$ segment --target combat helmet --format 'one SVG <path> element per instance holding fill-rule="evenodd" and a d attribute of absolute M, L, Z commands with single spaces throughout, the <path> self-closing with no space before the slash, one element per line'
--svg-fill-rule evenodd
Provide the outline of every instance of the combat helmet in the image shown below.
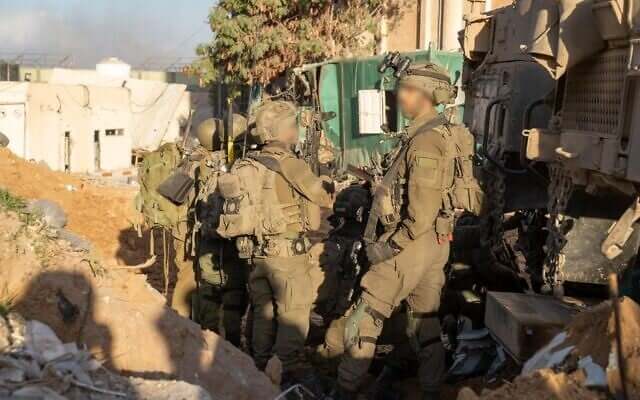
<path fill-rule="evenodd" d="M 196 135 L 201 145 L 209 151 L 219 150 L 221 148 L 221 144 L 224 134 L 224 121 L 213 118 L 209 118 L 199 124 L 196 130 Z M 247 122 L 246 118 L 239 114 L 233 113 L 233 130 L 232 134 L 229 138 L 229 140 L 234 141 L 247 131 Z"/>
<path fill-rule="evenodd" d="M 409 86 L 420 90 L 427 94 L 433 101 L 437 105 L 446 104 L 450 104 L 454 102 L 457 95 L 456 87 L 451 84 L 451 80 L 447 70 L 433 63 L 423 63 L 410 66 L 401 77 L 399 81 L 399 86 Z"/>
<path fill-rule="evenodd" d="M 263 104 L 256 110 L 255 117 L 255 139 L 260 144 L 264 144 L 270 141 L 277 140 L 282 131 L 292 126 L 295 126 L 297 121 L 297 111 L 294 103 L 283 101 L 268 101 Z"/>

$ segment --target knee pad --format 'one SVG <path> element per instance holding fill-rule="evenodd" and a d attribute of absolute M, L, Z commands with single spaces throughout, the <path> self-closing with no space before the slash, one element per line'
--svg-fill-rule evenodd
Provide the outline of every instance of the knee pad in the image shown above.
<path fill-rule="evenodd" d="M 357 303 L 348 316 L 345 321 L 344 340 L 344 345 L 346 349 L 362 342 L 366 342 L 375 344 L 382 329 L 384 319 L 384 315 L 370 307 L 367 303 L 361 300 Z"/>

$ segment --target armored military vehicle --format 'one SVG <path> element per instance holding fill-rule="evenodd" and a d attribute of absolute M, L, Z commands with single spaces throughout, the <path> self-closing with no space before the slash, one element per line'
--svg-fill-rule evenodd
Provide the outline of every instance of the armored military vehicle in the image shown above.
<path fill-rule="evenodd" d="M 504 215 L 511 215 L 526 243 L 524 254 L 538 288 L 549 290 L 604 284 L 610 272 L 621 272 L 634 262 L 640 241 L 635 222 L 640 216 L 638 185 L 640 181 L 640 62 L 640 22 L 638 18 L 640 0 L 515 0 L 512 5 L 491 12 L 469 16 L 460 38 L 466 55 L 463 81 L 466 97 L 465 120 L 477 139 L 493 211 L 483 219 L 484 242 L 498 249 L 503 243 Z"/>

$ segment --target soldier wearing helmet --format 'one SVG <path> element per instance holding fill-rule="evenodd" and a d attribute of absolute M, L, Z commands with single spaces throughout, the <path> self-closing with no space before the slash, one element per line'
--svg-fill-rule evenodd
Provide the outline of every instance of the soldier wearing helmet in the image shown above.
<path fill-rule="evenodd" d="M 202 154 L 196 177 L 197 196 L 195 205 L 197 230 L 195 240 L 196 265 L 184 266 L 184 262 L 178 262 L 179 269 L 171 306 L 184 315 L 189 315 L 205 329 L 220 332 L 224 327 L 225 338 L 236 346 L 240 345 L 242 320 L 248 304 L 248 294 L 246 290 L 248 275 L 248 268 L 245 262 L 239 259 L 233 242 L 216 237 L 214 233 L 217 220 L 216 177 L 227 165 L 227 150 L 223 149 L 224 123 L 218 119 L 211 118 L 200 123 L 196 129 L 196 136 L 201 146 L 198 152 Z M 246 119 L 238 114 L 233 114 L 233 131 L 228 139 L 232 142 L 239 140 L 247 129 Z M 176 251 L 183 259 L 184 251 Z"/>
<path fill-rule="evenodd" d="M 283 387 L 303 382 L 308 388 L 316 386 L 312 372 L 305 359 L 304 347 L 308 332 L 311 308 L 316 296 L 311 287 L 310 240 L 307 233 L 320 228 L 320 207 L 330 208 L 332 202 L 333 184 L 327 179 L 315 176 L 304 160 L 297 157 L 292 149 L 298 142 L 297 115 L 295 105 L 282 101 L 268 101 L 258 108 L 255 114 L 255 138 L 263 147 L 255 159 L 275 174 L 273 185 L 278 203 L 286 215 L 286 232 L 265 238 L 262 249 L 254 253 L 249 281 L 249 287 L 253 309 L 253 354 L 257 366 L 262 369 L 273 354 L 277 355 L 283 365 Z"/>
<path fill-rule="evenodd" d="M 431 63 L 413 66 L 399 79 L 397 99 L 403 115 L 413 122 L 407 127 L 405 141 L 379 185 L 374 188 L 372 207 L 364 235 L 365 248 L 370 267 L 361 280 L 361 296 L 343 318 L 344 334 L 344 353 L 339 368 L 337 386 L 333 399 L 354 399 L 373 358 L 377 341 L 385 322 L 403 302 L 407 309 L 407 334 L 420 362 L 419 376 L 425 400 L 438 398 L 441 380 L 445 371 L 444 350 L 440 341 L 440 326 L 438 315 L 440 296 L 445 280 L 443 269 L 449 257 L 449 242 L 453 226 L 453 208 L 449 195 L 454 183 L 456 146 L 451 133 L 452 125 L 443 114 L 438 114 L 436 106 L 453 102 L 456 93 L 445 70 Z"/>

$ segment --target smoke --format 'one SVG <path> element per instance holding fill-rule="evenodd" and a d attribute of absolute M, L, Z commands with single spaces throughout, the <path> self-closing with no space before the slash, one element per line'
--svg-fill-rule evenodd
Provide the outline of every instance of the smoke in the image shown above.
<path fill-rule="evenodd" d="M 188 10 L 174 10 L 181 2 L 158 0 L 151 2 L 136 0 L 128 1 L 102 0 L 83 1 L 69 0 L 51 2 L 31 0 L 17 2 L 13 0 L 0 0 L 0 59 L 3 53 L 43 53 L 71 56 L 75 67 L 91 67 L 104 57 L 115 56 L 135 66 L 150 60 L 195 56 L 194 49 L 199 42 L 207 40 L 210 34 L 204 23 L 210 0 L 189 1 Z"/>

